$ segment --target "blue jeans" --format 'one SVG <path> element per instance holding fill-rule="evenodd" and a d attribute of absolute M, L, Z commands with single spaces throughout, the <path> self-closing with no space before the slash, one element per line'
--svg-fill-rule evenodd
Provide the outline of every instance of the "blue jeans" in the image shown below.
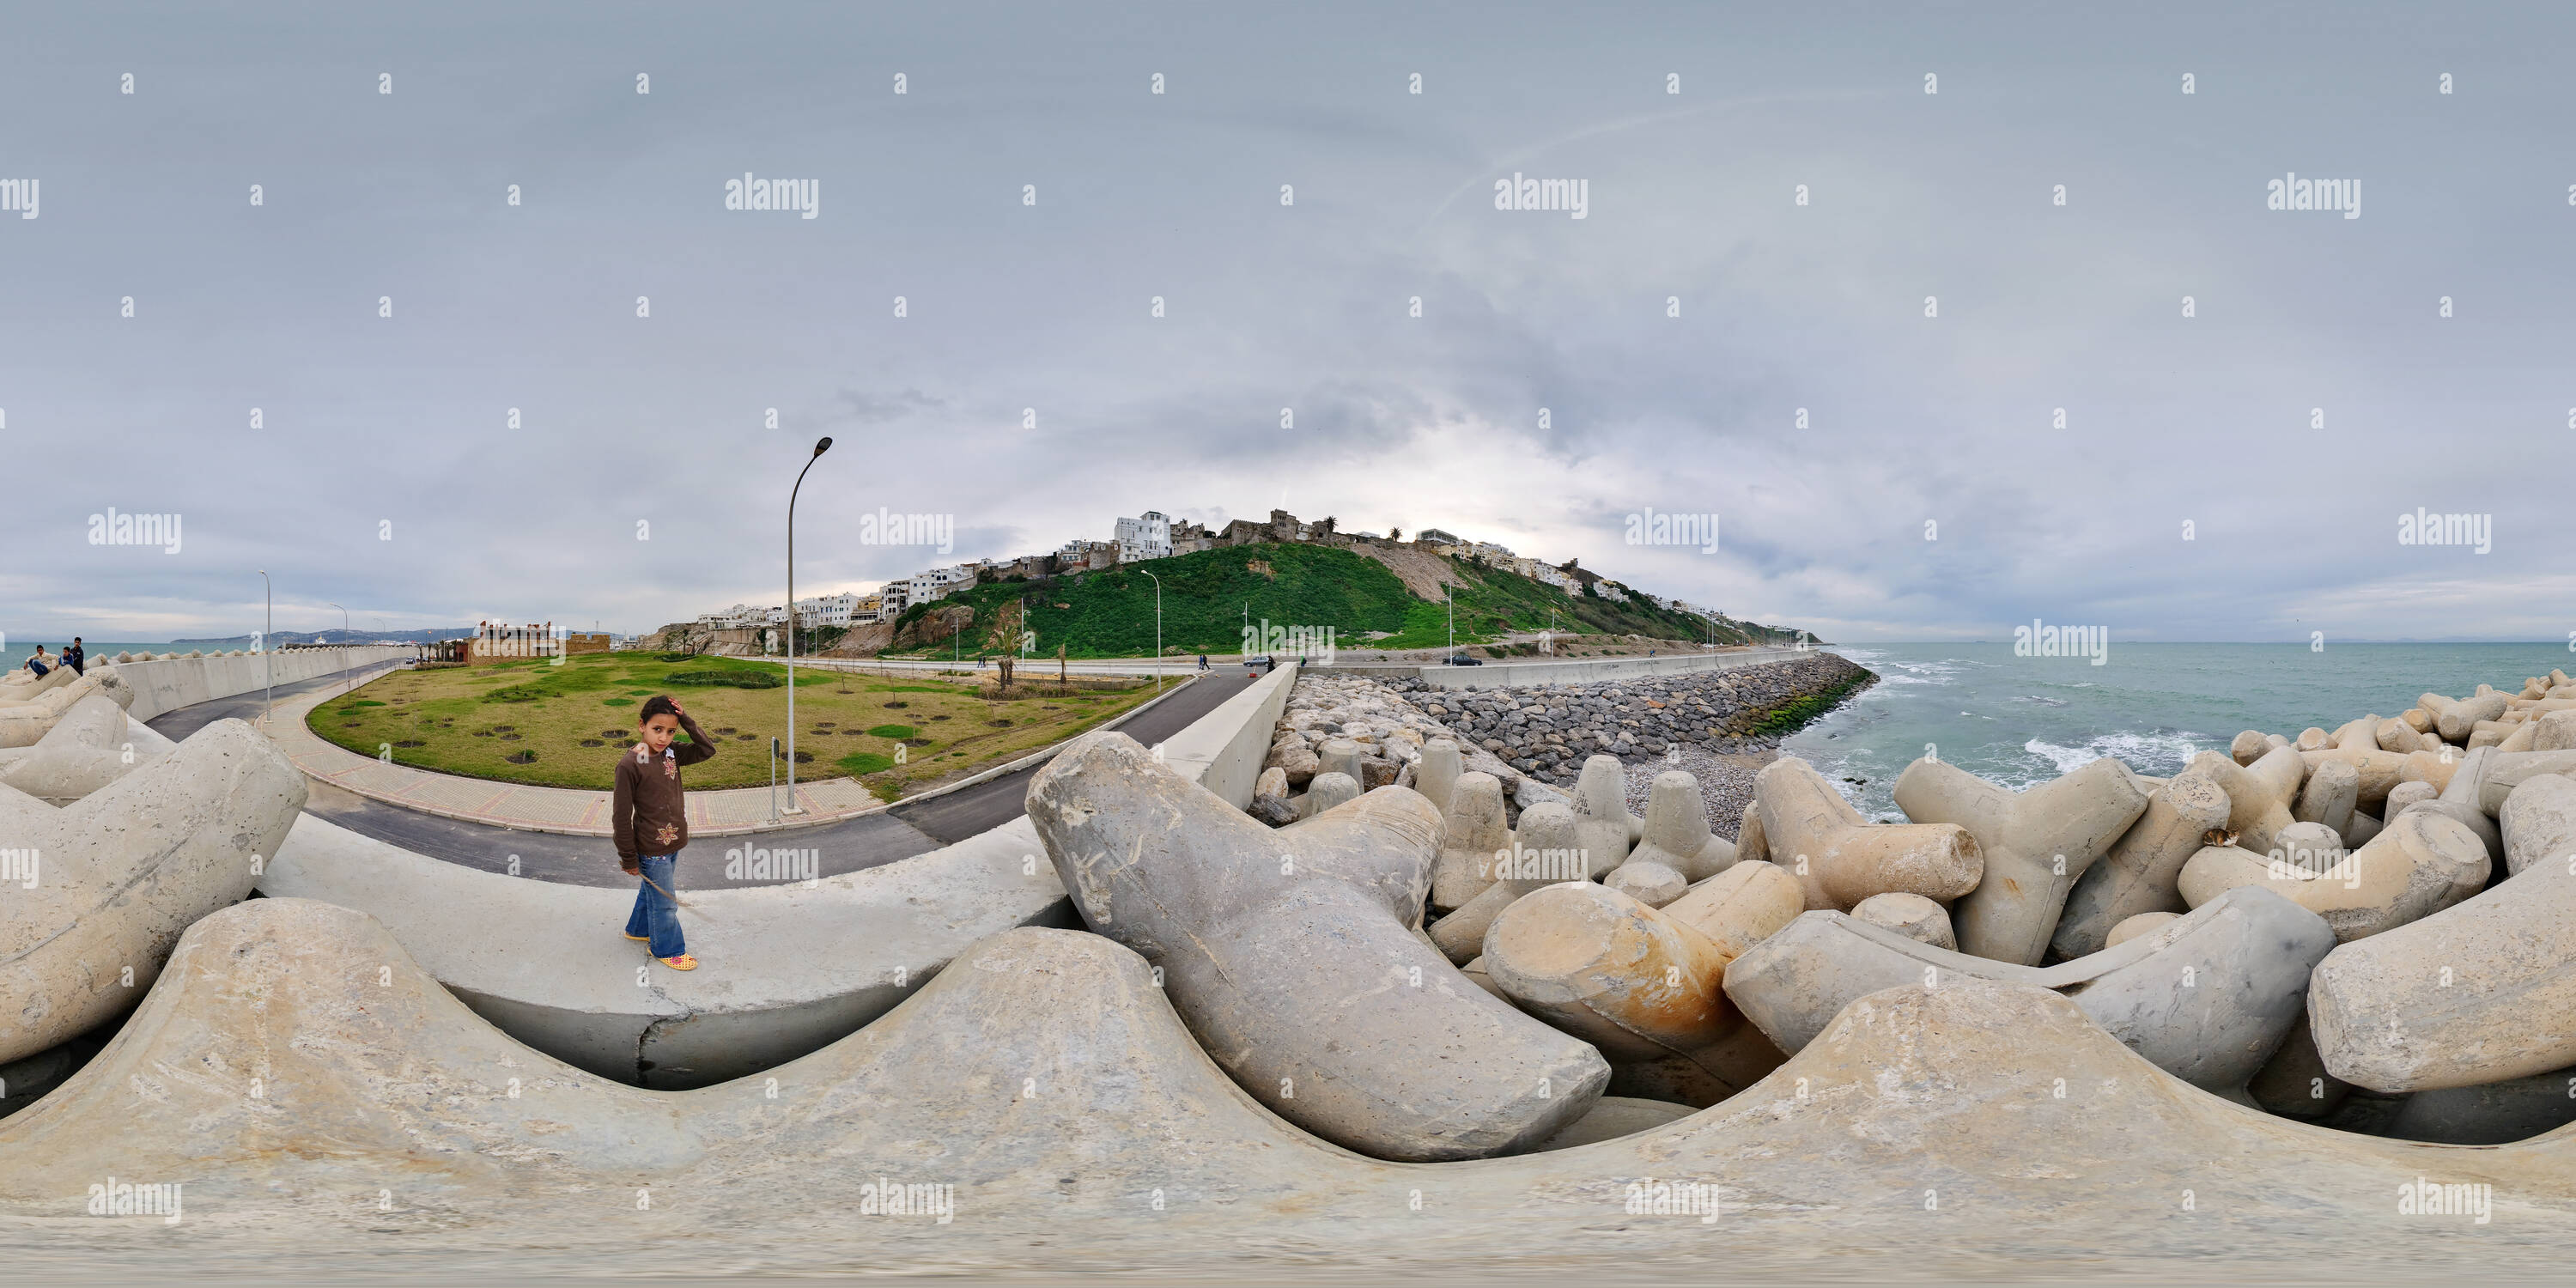
<path fill-rule="evenodd" d="M 642 856 L 639 861 L 643 878 L 626 930 L 629 936 L 648 936 L 650 953 L 659 959 L 684 955 L 686 950 L 673 896 L 667 891 L 675 891 L 676 855 Z"/>

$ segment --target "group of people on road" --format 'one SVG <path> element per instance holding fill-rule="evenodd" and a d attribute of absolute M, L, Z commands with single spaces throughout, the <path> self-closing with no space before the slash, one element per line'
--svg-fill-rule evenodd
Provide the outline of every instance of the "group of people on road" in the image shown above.
<path fill-rule="evenodd" d="M 69 667 L 75 675 L 85 675 L 85 651 L 81 637 L 74 637 L 71 643 L 58 655 L 49 654 L 43 645 L 39 644 L 25 663 L 25 668 L 39 678 L 46 676 L 57 667 Z"/>

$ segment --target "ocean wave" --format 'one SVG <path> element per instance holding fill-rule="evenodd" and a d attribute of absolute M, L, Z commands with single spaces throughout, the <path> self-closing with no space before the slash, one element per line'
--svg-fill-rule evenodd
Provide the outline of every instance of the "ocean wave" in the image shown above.
<path fill-rule="evenodd" d="M 2096 736 L 2075 748 L 2033 738 L 2024 744 L 2024 751 L 2047 762 L 2052 772 L 2034 782 L 2063 775 L 2103 757 L 2118 758 L 2135 771 L 2152 776 L 2169 776 L 2179 771 L 2202 748 L 2194 735 L 2165 731 L 2146 733 L 2123 732 Z"/>

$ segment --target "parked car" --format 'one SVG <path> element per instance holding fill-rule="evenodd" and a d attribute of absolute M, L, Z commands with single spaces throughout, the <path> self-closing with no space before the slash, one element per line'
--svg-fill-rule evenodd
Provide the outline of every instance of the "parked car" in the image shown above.
<path fill-rule="evenodd" d="M 1462 652 L 1451 656 L 1446 661 L 1446 665 L 1461 666 L 1478 666 L 1483 665 L 1483 660 Z"/>

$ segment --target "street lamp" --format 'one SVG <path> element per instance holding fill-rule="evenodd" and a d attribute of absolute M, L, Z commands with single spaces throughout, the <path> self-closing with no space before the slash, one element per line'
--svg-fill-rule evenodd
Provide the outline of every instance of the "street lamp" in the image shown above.
<path fill-rule="evenodd" d="M 788 806 L 784 813 L 797 814 L 804 812 L 795 802 L 796 734 L 794 656 L 796 613 L 793 591 L 793 512 L 803 477 L 813 464 L 833 443 L 827 435 L 817 441 L 810 456 L 791 489 L 791 499 L 787 519 L 787 602 L 786 615 L 787 637 L 786 669 L 788 694 Z"/>
<path fill-rule="evenodd" d="M 267 693 L 267 709 L 264 713 L 262 727 L 265 732 L 273 712 L 273 653 L 275 646 L 273 628 L 273 586 L 265 570 L 258 570 L 264 581 L 265 625 L 261 637 L 264 677 Z"/>
<path fill-rule="evenodd" d="M 1162 671 L 1161 662 L 1161 619 L 1159 578 L 1154 574 L 1138 569 L 1139 573 L 1153 580 L 1156 587 L 1156 618 L 1155 675 L 1158 694 L 1161 688 Z"/>
<path fill-rule="evenodd" d="M 340 608 L 344 615 L 344 631 L 340 649 L 343 666 L 344 694 L 348 691 L 348 656 L 347 652 L 348 632 L 348 619 L 347 610 L 342 606 L 326 601 L 330 607 Z"/>

